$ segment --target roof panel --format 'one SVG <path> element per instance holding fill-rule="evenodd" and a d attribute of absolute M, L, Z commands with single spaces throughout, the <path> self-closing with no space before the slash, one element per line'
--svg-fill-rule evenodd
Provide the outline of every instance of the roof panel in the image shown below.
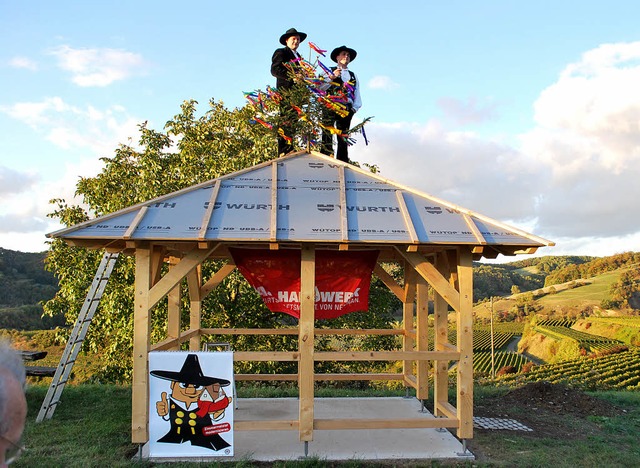
<path fill-rule="evenodd" d="M 199 240 L 203 223 L 207 226 L 205 240 L 273 241 L 272 228 L 276 231 L 275 241 L 365 242 L 529 246 L 553 245 L 553 243 L 434 197 L 401 185 L 351 165 L 317 153 L 299 152 L 200 184 L 48 235 L 68 239 L 93 239 L 180 240 Z M 277 170 L 277 189 L 275 193 L 272 180 L 274 169 Z M 276 219 L 274 224 L 272 205 L 276 201 Z"/>

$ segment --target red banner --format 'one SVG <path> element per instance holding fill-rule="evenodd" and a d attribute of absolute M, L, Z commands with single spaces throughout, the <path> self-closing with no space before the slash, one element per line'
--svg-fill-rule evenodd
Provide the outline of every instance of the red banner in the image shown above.
<path fill-rule="evenodd" d="M 379 251 L 340 251 L 318 250 L 315 256 L 315 319 L 334 318 L 351 312 L 368 310 L 368 302 L 371 276 Z M 258 292 L 269 309 L 275 312 L 283 312 L 298 318 L 300 314 L 300 286 L 301 254 L 299 250 L 276 250 L 229 249 L 239 271 Z"/>

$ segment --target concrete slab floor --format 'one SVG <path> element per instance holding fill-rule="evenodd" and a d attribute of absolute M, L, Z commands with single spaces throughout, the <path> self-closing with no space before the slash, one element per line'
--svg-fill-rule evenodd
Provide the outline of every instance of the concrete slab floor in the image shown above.
<path fill-rule="evenodd" d="M 312 440 L 308 445 L 308 456 L 324 460 L 376 460 L 421 459 L 474 460 L 473 454 L 464 448 L 462 443 L 447 430 L 429 429 L 377 429 L 373 430 L 315 430 Z M 372 397 L 368 398 L 315 398 L 314 411 L 316 419 L 417 418 L 434 418 L 430 412 L 422 410 L 421 402 L 414 398 L 390 397 Z M 298 430 L 288 431 L 235 431 L 234 436 L 234 457 L 209 457 L 200 460 L 236 461 L 247 460 L 261 461 L 296 460 L 305 456 L 305 443 L 299 441 Z M 298 420 L 298 398 L 254 398 L 237 400 L 238 406 L 235 412 L 235 421 L 252 420 Z M 148 458 L 148 450 L 146 445 L 141 452 L 142 458 Z M 171 461 L 164 458 L 152 461 Z"/>

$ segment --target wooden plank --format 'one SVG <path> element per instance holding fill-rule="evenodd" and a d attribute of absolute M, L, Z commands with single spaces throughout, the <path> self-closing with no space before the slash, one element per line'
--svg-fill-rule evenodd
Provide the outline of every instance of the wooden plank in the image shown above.
<path fill-rule="evenodd" d="M 208 204 L 205 210 L 199 231 L 198 236 L 198 240 L 202 241 L 205 240 L 212 215 L 215 208 L 215 205 L 221 184 L 221 181 L 214 181 L 212 188 L 212 192 L 210 196 Z"/>
<path fill-rule="evenodd" d="M 405 264 L 404 273 L 404 297 L 402 306 L 403 314 L 403 329 L 404 333 L 402 339 L 402 350 L 405 352 L 413 352 L 415 347 L 414 320 L 415 311 L 414 304 L 415 297 L 417 276 L 412 268 L 407 264 Z M 405 359 L 402 363 L 403 374 L 406 380 L 413 373 L 413 360 Z"/>
<path fill-rule="evenodd" d="M 404 198 L 402 190 L 396 190 L 395 193 L 404 222 L 410 237 L 412 243 L 418 243 L 419 239 L 416 232 L 415 227 L 408 210 Z"/>
<path fill-rule="evenodd" d="M 232 261 L 230 261 L 219 269 L 202 287 L 200 293 L 201 301 L 212 291 L 230 274 L 235 270 L 236 266 Z"/>
<path fill-rule="evenodd" d="M 413 375 L 404 375 L 403 373 L 403 380 L 405 384 L 406 387 L 411 387 L 409 388 L 417 389 L 417 380 L 415 376 Z"/>
<path fill-rule="evenodd" d="M 234 351 L 233 355 L 234 361 L 256 361 L 260 362 L 269 361 L 285 362 L 298 361 L 300 360 L 300 352 L 287 352 L 247 351 Z"/>
<path fill-rule="evenodd" d="M 202 280 L 202 266 L 201 264 L 187 274 L 187 280 L 189 295 L 190 305 L 189 309 L 190 313 L 190 319 L 189 323 L 190 329 L 194 329 L 199 330 L 201 326 L 202 306 L 201 290 Z M 189 349 L 193 351 L 199 351 L 201 348 L 201 332 L 190 337 L 189 344 Z"/>
<path fill-rule="evenodd" d="M 37 366 L 30 366 L 25 366 L 25 371 L 27 376 L 48 377 L 54 377 L 57 367 Z"/>
<path fill-rule="evenodd" d="M 278 207 L 277 203 L 278 171 L 278 165 L 277 160 L 274 160 L 271 165 L 271 200 L 270 223 L 270 241 L 274 243 L 277 239 L 277 221 Z"/>
<path fill-rule="evenodd" d="M 150 351 L 162 351 L 169 350 L 185 342 L 191 338 L 191 337 L 200 333 L 200 330 L 196 329 L 192 329 L 182 332 L 178 338 L 169 338 L 150 346 Z"/>
<path fill-rule="evenodd" d="M 448 342 L 448 304 L 436 290 L 434 293 L 434 350 L 441 352 L 447 350 L 457 349 Z M 443 354 L 434 361 L 434 415 L 440 417 L 445 415 L 439 409 L 441 405 L 448 404 L 448 372 L 449 360 L 444 358 Z M 444 277 L 448 268 L 448 262 L 445 254 L 438 254 L 436 257 L 436 266 Z"/>
<path fill-rule="evenodd" d="M 203 335 L 296 335 L 299 333 L 297 328 L 258 329 L 254 328 L 236 328 L 232 329 L 222 328 L 204 328 L 201 330 Z M 381 336 L 398 335 L 402 335 L 404 331 L 396 329 L 331 329 L 315 328 L 314 333 L 316 335 L 377 335 Z"/>
<path fill-rule="evenodd" d="M 157 304 L 172 289 L 191 271 L 204 261 L 212 253 L 215 248 L 204 250 L 193 250 L 187 253 L 178 264 L 174 267 L 152 287 L 149 293 L 149 300 L 150 308 Z"/>
<path fill-rule="evenodd" d="M 339 165 L 338 169 L 339 173 L 340 195 L 340 216 L 341 234 L 341 238 L 343 242 L 348 242 L 349 238 L 348 225 L 348 217 L 347 212 L 346 193 L 345 170 L 343 165 Z"/>
<path fill-rule="evenodd" d="M 148 205 L 143 205 L 140 209 L 131 223 L 124 234 L 123 239 L 127 240 L 131 238 L 137 227 L 144 217 L 149 207 Z"/>
<path fill-rule="evenodd" d="M 347 351 L 340 351 L 321 352 L 315 352 L 315 361 L 319 362 L 324 361 L 389 361 L 412 360 L 420 360 L 418 359 L 431 360 L 441 359 L 448 360 L 458 360 L 460 356 L 460 352 L 424 351 L 363 351 L 359 352 Z"/>
<path fill-rule="evenodd" d="M 486 240 L 469 214 L 463 213 L 462 215 L 467 225 L 480 245 L 484 245 L 488 244 Z"/>
<path fill-rule="evenodd" d="M 398 252 L 402 255 L 427 282 L 457 311 L 460 307 L 460 296 L 457 290 L 449 284 L 449 283 L 438 271 L 434 266 L 418 253 L 405 252 L 396 248 Z"/>
<path fill-rule="evenodd" d="M 18 351 L 19 355 L 20 355 L 22 360 L 25 361 L 35 361 L 43 359 L 47 356 L 48 352 L 46 351 Z"/>
<path fill-rule="evenodd" d="M 417 338 L 416 347 L 417 351 L 428 351 L 428 305 L 429 301 L 428 290 L 428 286 L 423 278 L 419 278 L 417 285 L 416 304 L 416 326 Z M 429 398 L 428 391 L 428 371 L 429 365 L 427 361 L 421 360 L 417 362 L 416 369 L 417 386 L 416 391 L 416 397 L 420 400 L 425 400 Z"/>
<path fill-rule="evenodd" d="M 296 420 L 247 420 L 239 421 L 235 420 L 233 426 L 234 431 L 270 431 L 293 430 L 297 430 L 299 427 L 299 422 Z"/>
<path fill-rule="evenodd" d="M 189 295 L 190 301 L 201 301 L 202 299 L 201 291 L 202 279 L 202 266 L 200 263 L 195 269 L 188 273 L 186 277 L 187 281 Z"/>
<path fill-rule="evenodd" d="M 457 346 L 460 353 L 460 359 L 457 366 L 457 417 L 461 422 L 456 435 L 460 439 L 471 439 L 473 435 L 473 335 L 472 331 L 473 323 L 473 282 L 472 255 L 470 249 L 466 247 L 460 247 L 458 271 L 458 277 L 460 292 L 460 309 L 457 313 Z"/>
<path fill-rule="evenodd" d="M 314 374 L 314 381 L 403 381 L 403 375 L 399 373 L 370 373 L 364 374 L 360 373 L 352 374 L 337 374 Z M 235 374 L 233 378 L 237 381 L 297 381 L 299 374 Z"/>
<path fill-rule="evenodd" d="M 450 418 L 406 418 L 404 419 L 316 419 L 314 425 L 314 429 L 321 430 L 341 430 L 372 429 L 394 429 L 427 428 L 454 428 L 458 426 L 458 420 Z"/>
<path fill-rule="evenodd" d="M 438 412 L 446 417 L 454 419 L 457 419 L 457 410 L 454 406 L 447 402 L 437 402 L 437 406 Z"/>
<path fill-rule="evenodd" d="M 138 248 L 136 251 L 134 308 L 133 365 L 132 392 L 132 443 L 142 444 L 148 442 L 148 362 L 149 342 L 151 327 L 151 317 L 150 310 L 152 306 L 149 301 L 149 293 L 151 282 L 151 252 L 149 248 Z"/>
<path fill-rule="evenodd" d="M 315 250 L 313 246 L 303 245 L 301 252 L 301 280 L 300 303 L 299 334 L 298 346 L 300 354 L 299 367 L 299 441 L 313 441 L 314 403 L 314 348 L 315 292 Z"/>
<path fill-rule="evenodd" d="M 386 272 L 380 263 L 376 263 L 373 272 L 389 289 L 400 301 L 404 301 L 404 291 L 403 289 L 390 274 Z"/>
<path fill-rule="evenodd" d="M 169 292 L 167 299 L 168 303 L 167 320 L 167 339 L 171 339 L 175 340 L 175 345 L 167 349 L 179 351 L 179 344 L 176 340 L 180 337 L 181 321 L 181 285 L 179 284 Z"/>

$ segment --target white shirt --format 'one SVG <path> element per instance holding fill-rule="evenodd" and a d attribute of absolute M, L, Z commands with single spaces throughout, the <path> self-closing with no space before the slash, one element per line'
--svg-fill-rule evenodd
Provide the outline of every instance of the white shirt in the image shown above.
<path fill-rule="evenodd" d="M 354 76 L 356 83 L 354 87 L 353 100 L 349 99 L 349 101 L 355 114 L 362 106 L 362 103 L 360 94 L 360 90 L 359 81 L 357 77 L 354 72 Z M 348 69 L 340 69 L 341 73 L 340 77 L 343 83 L 348 83 L 351 79 L 351 75 Z M 331 77 L 325 76 L 326 86 L 321 87 L 324 89 L 327 89 L 331 81 Z"/>

